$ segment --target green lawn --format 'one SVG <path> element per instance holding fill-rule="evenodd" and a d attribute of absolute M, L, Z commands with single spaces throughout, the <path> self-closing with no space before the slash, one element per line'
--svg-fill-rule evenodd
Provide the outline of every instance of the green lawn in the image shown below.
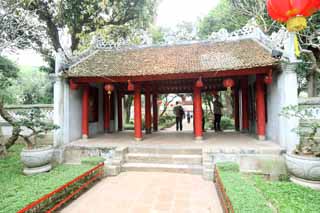
<path fill-rule="evenodd" d="M 220 175 L 230 199 L 236 212 L 269 212 L 292 213 L 313 213 L 319 212 L 320 206 L 320 191 L 316 191 L 305 187 L 300 186 L 288 181 L 268 181 L 263 176 L 255 175 L 246 175 L 239 173 L 237 166 L 233 164 L 221 164 L 218 166 L 220 173 Z"/>
<path fill-rule="evenodd" d="M 26 176 L 22 175 L 22 167 L 19 155 L 21 150 L 23 146 L 19 145 L 16 145 L 10 149 L 7 157 L 0 159 L 0 206 L 0 213 L 8 213 L 15 212 L 22 208 L 26 205 L 33 201 L 50 192 L 56 188 L 71 180 L 81 174 L 90 169 L 93 166 L 85 165 L 60 165 L 54 168 L 51 172 L 37 175 L 33 176 Z"/>

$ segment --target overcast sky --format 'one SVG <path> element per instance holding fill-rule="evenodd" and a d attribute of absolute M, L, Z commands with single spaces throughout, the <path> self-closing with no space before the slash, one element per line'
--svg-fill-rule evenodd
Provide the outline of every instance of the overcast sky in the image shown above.
<path fill-rule="evenodd" d="M 207 14 L 220 0 L 162 0 L 159 5 L 157 13 L 158 15 L 156 19 L 156 25 L 163 27 L 173 27 L 179 23 L 184 21 L 191 22 L 196 22 L 198 18 L 201 18 Z"/>
<path fill-rule="evenodd" d="M 171 28 L 184 21 L 191 22 L 195 23 L 198 19 L 206 15 L 220 0 L 161 0 L 157 11 L 156 24 L 158 26 L 167 28 L 167 26 Z M 20 65 L 35 66 L 40 66 L 44 63 L 41 58 L 39 54 L 31 50 L 27 50 L 23 51 L 19 51 L 19 54 L 14 54 L 16 55 L 10 58 Z"/>

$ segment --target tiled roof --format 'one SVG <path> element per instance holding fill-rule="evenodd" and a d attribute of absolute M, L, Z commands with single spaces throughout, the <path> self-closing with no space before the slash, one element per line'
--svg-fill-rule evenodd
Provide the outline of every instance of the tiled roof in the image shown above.
<path fill-rule="evenodd" d="M 222 42 L 202 42 L 186 44 L 177 44 L 173 45 L 148 47 L 131 49 L 113 50 L 98 50 L 91 55 L 79 62 L 71 66 L 67 73 L 68 77 L 87 77 L 110 76 L 137 76 L 165 74 L 188 73 L 233 70 L 238 70 L 250 68 L 271 66 L 276 64 L 278 61 L 271 57 L 271 53 L 264 48 L 264 47 L 254 40 L 248 39 L 243 40 Z"/>

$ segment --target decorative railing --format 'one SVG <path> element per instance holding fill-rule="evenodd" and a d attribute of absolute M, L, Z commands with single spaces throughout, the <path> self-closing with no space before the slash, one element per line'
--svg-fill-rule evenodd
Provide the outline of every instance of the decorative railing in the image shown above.
<path fill-rule="evenodd" d="M 221 180 L 221 178 L 219 174 L 219 170 L 218 170 L 216 165 L 215 164 L 214 171 L 214 181 L 216 185 L 216 189 L 218 194 L 218 196 L 220 200 L 224 213 L 234 213 L 234 210 L 231 202 L 227 194 L 224 186 Z"/>
<path fill-rule="evenodd" d="M 81 175 L 77 177 L 69 182 L 31 203 L 16 213 L 27 213 L 44 212 L 49 213 L 54 212 L 61 208 L 62 206 L 73 198 L 74 198 L 82 191 L 87 188 L 104 175 L 104 164 L 103 162 Z"/>
<path fill-rule="evenodd" d="M 53 121 L 53 105 L 51 104 L 36 104 L 32 105 L 11 105 L 5 106 L 5 108 L 9 113 L 15 117 L 18 117 L 17 112 L 26 111 L 28 111 L 32 109 L 33 108 L 39 108 L 41 111 L 49 121 Z M 0 124 L 2 124 L 6 123 L 6 122 L 0 115 Z"/>

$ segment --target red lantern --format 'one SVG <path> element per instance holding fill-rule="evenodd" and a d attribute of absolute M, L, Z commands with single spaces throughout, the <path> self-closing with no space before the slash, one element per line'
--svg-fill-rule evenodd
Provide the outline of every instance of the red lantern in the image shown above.
<path fill-rule="evenodd" d="M 288 31 L 293 32 L 299 31 L 305 29 L 307 25 L 306 17 L 310 16 L 318 10 L 320 6 L 320 0 L 267 0 L 267 9 L 269 14 L 271 18 L 279 22 L 286 23 Z"/>
<path fill-rule="evenodd" d="M 134 85 L 129 79 L 128 82 L 128 91 L 134 91 Z"/>
<path fill-rule="evenodd" d="M 112 95 L 111 94 L 114 89 L 114 86 L 112 84 L 108 84 L 104 86 L 104 89 L 107 91 L 108 95 Z"/>
<path fill-rule="evenodd" d="M 223 85 L 226 89 L 227 87 L 227 91 L 230 95 L 231 93 L 231 89 L 235 84 L 234 80 L 229 78 L 224 80 L 223 81 Z"/>
<path fill-rule="evenodd" d="M 226 88 L 230 88 L 234 86 L 235 84 L 234 80 L 229 78 L 224 80 L 223 81 L 223 86 Z"/>
<path fill-rule="evenodd" d="M 204 86 L 202 80 L 201 76 L 196 82 L 195 87 L 200 88 L 202 88 Z"/>

